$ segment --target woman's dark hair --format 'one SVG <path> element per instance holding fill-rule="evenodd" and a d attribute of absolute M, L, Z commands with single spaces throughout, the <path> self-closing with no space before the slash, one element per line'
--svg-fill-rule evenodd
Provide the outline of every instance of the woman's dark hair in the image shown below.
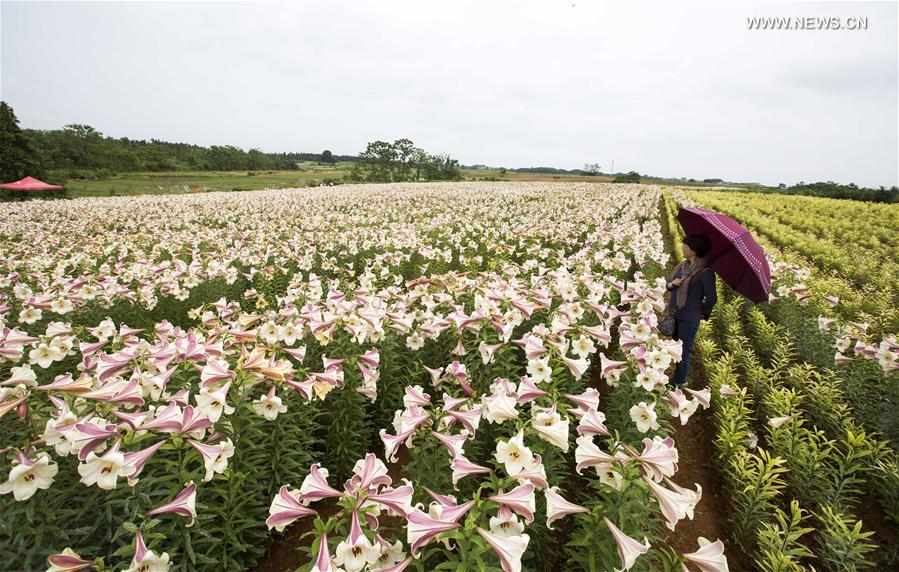
<path fill-rule="evenodd" d="M 702 234 L 690 234 L 685 236 L 682 242 L 688 246 L 694 251 L 699 258 L 705 257 L 711 251 L 711 243 L 708 237 Z"/>

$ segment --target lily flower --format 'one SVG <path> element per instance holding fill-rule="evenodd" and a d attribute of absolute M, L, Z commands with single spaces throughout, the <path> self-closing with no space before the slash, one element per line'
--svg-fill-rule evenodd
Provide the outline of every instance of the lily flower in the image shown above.
<path fill-rule="evenodd" d="M 590 512 L 588 508 L 571 503 L 565 499 L 558 493 L 559 487 L 551 487 L 544 490 L 547 504 L 547 528 L 552 530 L 552 523 L 557 520 L 571 514 Z"/>
<path fill-rule="evenodd" d="M 534 484 L 528 483 L 519 486 L 507 493 L 502 493 L 488 497 L 488 500 L 492 501 L 507 507 L 524 517 L 527 523 L 533 522 L 536 509 L 535 489 Z"/>
<path fill-rule="evenodd" d="M 666 526 L 673 531 L 678 521 L 685 517 L 692 519 L 695 506 L 701 498 L 702 487 L 697 484 L 697 492 L 678 487 L 684 494 L 676 490 L 669 489 L 644 476 L 644 480 L 657 500 L 663 515 L 667 519 Z"/>
<path fill-rule="evenodd" d="M 425 545 L 441 533 L 456 529 L 460 526 L 457 522 L 449 522 L 433 519 L 419 509 L 413 509 L 407 516 L 407 543 L 410 547 L 413 555 L 417 553 L 418 549 Z"/>
<path fill-rule="evenodd" d="M 386 508 L 391 516 L 405 516 L 412 510 L 411 501 L 413 493 L 413 487 L 409 484 L 396 488 L 385 488 L 377 494 L 368 495 L 367 500 L 377 503 Z"/>
<path fill-rule="evenodd" d="M 771 427 L 776 429 L 792 419 L 794 418 L 791 414 L 790 416 L 778 417 L 769 419 L 768 423 Z"/>
<path fill-rule="evenodd" d="M 450 466 L 453 472 L 452 475 L 452 480 L 454 488 L 457 489 L 457 484 L 460 479 L 473 474 L 483 474 L 490 473 L 491 469 L 471 462 L 462 455 L 458 455 L 452 459 Z"/>
<path fill-rule="evenodd" d="M 329 475 L 328 470 L 316 463 L 311 465 L 309 474 L 304 479 L 299 491 L 300 492 L 299 499 L 305 503 L 318 501 L 324 498 L 337 497 L 343 496 L 341 492 L 333 488 L 328 484 L 327 479 Z"/>
<path fill-rule="evenodd" d="M 82 477 L 80 482 L 88 486 L 95 484 L 105 490 L 115 490 L 119 476 L 130 476 L 136 468 L 126 465 L 124 456 L 119 450 L 121 441 L 117 441 L 103 456 L 99 457 L 93 452 L 88 453 L 84 463 L 78 465 L 77 470 Z"/>
<path fill-rule="evenodd" d="M 537 409 L 534 405 L 536 412 L 532 418 L 532 427 L 539 435 L 543 439 L 560 448 L 563 452 L 567 452 L 569 448 L 569 421 L 567 417 L 564 420 L 556 410 L 555 402 L 550 409 Z"/>
<path fill-rule="evenodd" d="M 84 560 L 75 552 L 71 548 L 67 547 L 61 553 L 50 555 L 47 559 L 50 565 L 46 572 L 76 572 L 90 568 L 95 565 L 95 560 Z"/>
<path fill-rule="evenodd" d="M 19 450 L 18 455 L 19 463 L 10 470 L 8 480 L 0 485 L 0 494 L 7 494 L 12 492 L 16 501 L 23 501 L 28 499 L 40 489 L 47 489 L 51 486 L 58 471 L 57 463 L 51 461 L 49 456 L 45 453 L 40 453 L 34 461 L 30 459 Z"/>
<path fill-rule="evenodd" d="M 569 408 L 568 412 L 580 418 L 589 410 L 598 410 L 599 404 L 599 391 L 594 388 L 590 388 L 580 394 L 576 395 L 566 394 L 565 398 L 579 406 L 576 408 Z"/>
<path fill-rule="evenodd" d="M 147 462 L 157 450 L 167 442 L 163 440 L 141 450 L 132 452 L 125 452 L 124 457 L 125 465 L 132 470 L 128 475 L 128 482 L 131 487 L 139 480 L 137 478 L 142 471 Z"/>
<path fill-rule="evenodd" d="M 328 545 L 327 536 L 327 532 L 322 532 L 319 543 L 319 548 L 315 562 L 310 572 L 335 572 L 335 569 L 331 561 Z"/>
<path fill-rule="evenodd" d="M 196 485 L 191 481 L 186 488 L 181 491 L 173 500 L 146 513 L 150 516 L 171 512 L 185 517 L 189 517 L 190 520 L 186 527 L 190 528 L 194 523 L 197 514 L 195 506 L 196 500 Z"/>
<path fill-rule="evenodd" d="M 650 545 L 646 537 L 641 545 L 641 543 L 625 534 L 612 523 L 607 517 L 603 517 L 604 521 L 609 528 L 617 545 L 619 556 L 622 562 L 622 570 L 629 570 L 633 565 L 637 557 L 648 552 Z"/>
<path fill-rule="evenodd" d="M 519 536 L 504 537 L 498 536 L 479 527 L 478 526 L 477 532 L 493 549 L 497 554 L 504 572 L 521 572 L 521 559 L 528 546 L 530 537 L 526 533 Z"/>
<path fill-rule="evenodd" d="M 138 530 L 135 536 L 135 552 L 129 568 L 125 572 L 143 572 L 147 571 L 158 572 L 165 572 L 170 569 L 169 555 L 163 552 L 162 554 L 157 556 L 152 550 L 148 550 L 143 540 L 140 530 Z"/>
<path fill-rule="evenodd" d="M 606 415 L 594 409 L 590 409 L 582 415 L 576 430 L 579 435 L 592 435 L 597 434 L 605 436 L 611 436 L 610 432 L 604 424 Z"/>
<path fill-rule="evenodd" d="M 542 396 L 548 396 L 549 393 L 538 388 L 537 386 L 531 378 L 526 376 L 522 376 L 519 385 L 517 389 L 518 401 L 519 404 L 523 404 Z"/>
<path fill-rule="evenodd" d="M 655 481 L 659 482 L 665 477 L 670 477 L 674 475 L 677 470 L 677 464 L 679 459 L 678 452 L 674 445 L 674 440 L 670 438 L 663 439 L 657 436 L 651 440 L 647 438 L 643 439 L 644 449 L 639 455 L 634 455 L 634 458 L 641 463 L 641 467 L 647 475 Z"/>
<path fill-rule="evenodd" d="M 576 439 L 577 447 L 575 453 L 576 471 L 579 475 L 584 468 L 604 464 L 618 463 L 623 461 L 617 457 L 604 452 L 594 443 L 592 435 L 582 435 Z"/>
<path fill-rule="evenodd" d="M 510 438 L 508 441 L 499 441 L 496 446 L 495 459 L 500 463 L 504 464 L 507 474 L 512 475 L 518 473 L 526 467 L 530 467 L 533 464 L 534 458 L 532 451 L 523 444 L 523 430 L 519 430 L 515 437 Z"/>
<path fill-rule="evenodd" d="M 438 439 L 442 443 L 443 443 L 449 452 L 451 457 L 456 457 L 464 453 L 464 444 L 468 438 L 468 430 L 463 429 L 461 433 L 457 435 L 446 435 L 435 431 L 431 431 L 431 435 Z"/>
<path fill-rule="evenodd" d="M 702 572 L 728 572 L 728 565 L 726 556 L 724 554 L 724 546 L 720 539 L 713 543 L 703 537 L 698 537 L 699 549 L 691 553 L 683 554 L 684 559 L 691 563 L 696 565 Z"/>
<path fill-rule="evenodd" d="M 269 512 L 270 516 L 266 520 L 266 524 L 270 530 L 273 528 L 279 532 L 283 531 L 285 527 L 301 517 L 316 515 L 316 511 L 300 504 L 299 499 L 300 492 L 296 490 L 290 491 L 286 485 L 279 488 L 279 493 L 272 501 Z"/>
<path fill-rule="evenodd" d="M 641 433 L 645 433 L 651 430 L 656 430 L 660 428 L 655 410 L 656 402 L 648 405 L 644 402 L 640 403 L 631 407 L 629 411 L 631 419 L 635 422 L 637 428 Z"/>

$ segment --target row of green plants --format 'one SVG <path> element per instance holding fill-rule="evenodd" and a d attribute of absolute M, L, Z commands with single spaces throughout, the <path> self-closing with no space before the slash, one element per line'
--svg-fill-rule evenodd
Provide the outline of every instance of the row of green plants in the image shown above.
<path fill-rule="evenodd" d="M 821 369 L 834 369 L 839 373 L 853 415 L 866 430 L 881 433 L 895 446 L 899 446 L 899 412 L 894 405 L 899 399 L 899 386 L 880 364 L 869 356 L 863 359 L 852 337 L 861 335 L 873 341 L 871 348 L 875 349 L 880 336 L 895 330 L 899 315 L 892 301 L 892 289 L 873 291 L 869 288 L 861 292 L 843 278 L 816 268 L 800 255 L 788 249 L 782 250 L 765 237 L 766 218 L 761 220 L 756 237 L 769 252 L 785 262 L 774 262 L 774 299 L 760 307 L 765 314 L 788 332 L 800 359 Z M 693 204 L 687 196 L 674 192 L 669 201 Z M 691 193 L 689 197 L 706 202 L 708 193 Z M 729 204 L 714 203 L 715 207 L 734 215 Z M 842 202 L 822 200 L 828 208 L 837 208 Z M 838 324 L 822 330 L 822 320 L 834 321 Z M 848 323 L 868 327 L 863 335 Z M 835 350 L 838 356 L 849 354 L 835 362 Z M 701 201 L 701 207 L 713 206 Z M 840 335 L 832 335 L 835 329 Z M 840 219 L 832 214 L 831 219 Z"/>
<path fill-rule="evenodd" d="M 732 216 L 751 231 L 769 251 L 772 245 L 785 262 L 797 264 L 802 267 L 815 269 L 806 285 L 820 299 L 829 296 L 838 297 L 839 303 L 833 310 L 848 320 L 869 322 L 871 333 L 891 334 L 899 330 L 899 294 L 894 287 L 898 271 L 894 242 L 890 238 L 891 228 L 885 228 L 885 242 L 880 248 L 870 249 L 859 244 L 860 238 L 842 232 L 829 241 L 781 222 L 761 210 L 765 204 L 773 202 L 760 195 L 747 196 L 742 202 L 734 193 L 720 194 L 693 190 L 682 193 L 683 197 L 700 205 Z M 801 219 L 814 219 L 825 218 L 828 223 L 847 219 L 842 201 L 829 201 L 828 214 L 809 214 L 803 211 L 790 216 Z M 878 225 L 883 224 L 867 218 L 858 220 L 850 218 L 844 225 L 854 227 L 854 232 L 865 234 L 877 231 Z M 811 201 L 819 201 L 824 199 L 804 199 Z"/>
<path fill-rule="evenodd" d="M 758 565 L 765 569 L 802 569 L 816 561 L 829 570 L 852 570 L 873 567 L 875 557 L 878 565 L 895 566 L 895 546 L 876 547 L 871 541 L 872 531 L 865 531 L 857 515 L 860 498 L 867 487 L 882 486 L 884 509 L 894 502 L 896 482 L 889 482 L 889 447 L 865 433 L 854 424 L 837 390 L 823 382 L 815 370 L 807 365 L 793 363 L 791 346 L 781 338 L 776 346 L 765 345 L 766 337 L 755 332 L 748 339 L 743 329 L 742 300 L 732 299 L 717 310 L 715 318 L 718 336 L 728 354 L 712 367 L 713 377 L 730 377 L 733 384 L 738 379 L 746 385 L 737 391 L 749 394 L 748 404 L 735 403 L 727 414 L 738 419 L 748 418 L 755 403 L 759 422 L 738 425 L 742 431 L 724 431 L 768 449 L 780 460 L 770 466 L 766 500 L 781 497 L 777 506 L 763 506 L 762 513 L 749 521 L 756 526 L 759 554 L 778 555 L 775 559 L 793 562 L 798 568 Z M 771 367 L 765 367 L 757 355 L 755 345 L 764 345 L 771 361 Z M 714 342 L 705 341 L 699 345 L 704 360 L 714 353 Z M 752 315 L 759 320 L 758 310 Z M 778 542 L 776 531 L 782 532 Z"/>

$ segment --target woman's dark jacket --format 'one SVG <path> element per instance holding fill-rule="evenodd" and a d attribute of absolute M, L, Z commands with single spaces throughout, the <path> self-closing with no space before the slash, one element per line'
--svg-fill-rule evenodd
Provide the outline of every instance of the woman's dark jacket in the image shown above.
<path fill-rule="evenodd" d="M 709 268 L 705 268 L 699 277 L 694 277 L 688 291 L 685 306 L 678 311 L 675 318 L 681 320 L 698 321 L 702 318 L 709 316 L 717 300 L 714 271 Z M 669 308 L 674 309 L 679 286 L 674 286 L 670 291 Z M 682 278 L 680 270 L 676 270 L 674 274 L 669 278 L 668 283 L 677 278 Z"/>

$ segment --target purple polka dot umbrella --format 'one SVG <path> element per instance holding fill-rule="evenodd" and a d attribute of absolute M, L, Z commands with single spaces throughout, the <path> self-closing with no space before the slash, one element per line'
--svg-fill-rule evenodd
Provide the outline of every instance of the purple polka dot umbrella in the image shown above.
<path fill-rule="evenodd" d="M 712 247 L 706 258 L 711 268 L 735 291 L 756 303 L 768 301 L 771 285 L 770 269 L 763 249 L 747 230 L 730 217 L 716 212 L 695 208 L 680 208 L 677 217 L 686 234 L 703 234 L 710 239 Z"/>

